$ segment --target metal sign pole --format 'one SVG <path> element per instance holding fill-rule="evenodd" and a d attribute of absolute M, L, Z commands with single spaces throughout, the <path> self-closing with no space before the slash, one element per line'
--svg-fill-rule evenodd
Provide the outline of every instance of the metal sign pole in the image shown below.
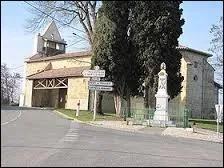
<path fill-rule="evenodd" d="M 97 91 L 95 89 L 94 94 L 94 108 L 93 121 L 95 121 L 96 117 L 96 113 L 97 99 Z"/>
<path fill-rule="evenodd" d="M 94 70 L 86 70 L 82 71 L 82 75 L 85 77 L 92 77 L 92 80 L 90 81 L 88 81 L 88 89 L 90 90 L 94 90 L 94 107 L 93 116 L 93 120 L 94 122 L 96 118 L 97 102 L 97 97 L 98 91 L 113 91 L 113 87 L 114 83 L 110 81 L 100 81 L 100 77 L 105 77 L 105 70 L 100 70 L 100 67 L 95 65 Z"/>
<path fill-rule="evenodd" d="M 216 105 L 215 106 L 217 114 L 217 120 L 216 118 L 217 126 L 217 136 L 219 139 L 219 122 L 221 113 L 220 115 L 221 111 L 220 110 L 220 105 L 218 104 Z"/>
<path fill-rule="evenodd" d="M 217 135 L 219 139 L 219 120 L 217 123 Z"/>
<path fill-rule="evenodd" d="M 97 102 L 97 92 L 95 89 L 94 94 L 94 109 L 93 120 L 94 122 L 96 118 L 96 114 Z M 94 68 L 95 70 L 99 70 L 101 68 L 99 66 L 95 66 Z M 95 79 L 97 80 L 95 81 L 100 81 L 100 77 L 99 77 Z"/>

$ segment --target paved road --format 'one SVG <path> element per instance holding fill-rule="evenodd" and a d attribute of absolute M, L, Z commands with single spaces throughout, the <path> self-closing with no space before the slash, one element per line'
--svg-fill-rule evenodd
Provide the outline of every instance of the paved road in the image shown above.
<path fill-rule="evenodd" d="M 55 113 L 49 110 L 27 109 L 14 109 L 2 107 L 1 112 L 2 119 L 1 123 L 1 166 L 39 166 L 43 167 L 64 166 L 74 167 L 79 166 L 86 166 L 91 167 L 102 166 L 106 167 L 117 166 L 123 167 L 128 166 L 140 167 L 145 166 L 155 167 L 166 166 L 219 166 L 223 166 L 223 144 L 209 142 L 196 140 L 177 138 L 166 136 L 162 136 L 154 134 L 147 134 L 127 132 L 91 126 L 62 118 Z M 21 116 L 15 120 L 3 125 L 2 124 L 17 116 L 21 110 Z"/>

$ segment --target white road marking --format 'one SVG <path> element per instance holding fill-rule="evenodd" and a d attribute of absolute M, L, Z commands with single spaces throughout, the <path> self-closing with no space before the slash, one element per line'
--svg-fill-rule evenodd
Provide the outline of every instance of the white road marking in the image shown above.
<path fill-rule="evenodd" d="M 9 121 L 2 123 L 0 124 L 3 125 L 4 125 L 14 121 L 18 119 L 21 115 L 21 111 L 19 111 L 19 115 L 18 116 L 14 118 Z"/>
<path fill-rule="evenodd" d="M 78 130 L 79 132 L 79 125 L 77 123 L 73 122 L 71 122 L 70 128 L 65 136 L 62 141 L 66 142 L 71 141 L 69 142 L 73 142 L 77 140 L 79 135 Z"/>
<path fill-rule="evenodd" d="M 70 136 L 77 136 L 79 134 L 77 133 L 75 134 L 73 134 L 65 135 L 69 137 Z"/>

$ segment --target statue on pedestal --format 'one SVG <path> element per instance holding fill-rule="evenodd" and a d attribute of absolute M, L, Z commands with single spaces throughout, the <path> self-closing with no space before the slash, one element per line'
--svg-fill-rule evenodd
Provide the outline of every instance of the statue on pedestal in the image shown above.
<path fill-rule="evenodd" d="M 166 64 L 163 62 L 160 67 L 161 69 L 159 73 L 158 74 L 159 78 L 158 83 L 158 90 L 155 96 L 156 98 L 156 110 L 154 114 L 153 121 L 153 123 L 159 124 L 161 126 L 167 126 L 168 122 L 168 102 L 169 96 L 167 92 L 167 77 L 166 68 Z"/>

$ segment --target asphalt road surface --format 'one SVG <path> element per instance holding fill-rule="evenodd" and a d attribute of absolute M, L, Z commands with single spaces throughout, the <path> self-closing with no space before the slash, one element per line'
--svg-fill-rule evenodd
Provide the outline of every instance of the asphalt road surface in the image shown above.
<path fill-rule="evenodd" d="M 122 167 L 130 166 L 137 167 L 150 167 L 173 166 L 181 166 L 185 167 L 192 166 L 204 166 L 208 167 L 215 166 L 223 167 L 223 144 L 204 141 L 180 138 L 151 134 L 135 133 L 96 127 L 84 124 L 78 123 L 74 121 L 63 118 L 54 112 L 50 110 L 33 109 L 13 107 L 1 107 L 1 166 L 19 166 L 28 167 L 32 166 L 51 167 L 74 167 L 83 166 L 94 167 L 98 166 L 111 167 L 115 166 Z"/>

